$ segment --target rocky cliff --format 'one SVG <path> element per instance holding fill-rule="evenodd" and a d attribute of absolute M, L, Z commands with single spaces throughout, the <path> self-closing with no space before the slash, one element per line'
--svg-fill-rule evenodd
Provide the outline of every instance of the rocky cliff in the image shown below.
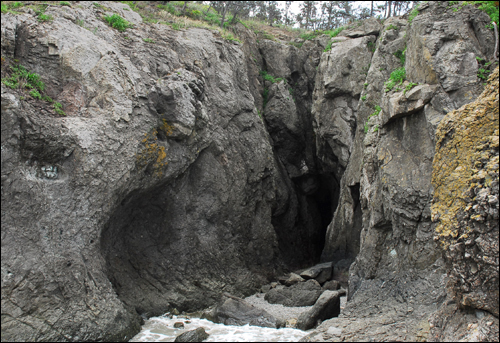
<path fill-rule="evenodd" d="M 174 308 L 187 311 L 202 309 L 216 302 L 223 291 L 237 295 L 248 295 L 286 270 L 324 260 L 337 263 L 337 274 L 349 269 L 349 303 L 339 318 L 326 321 L 308 339 L 431 339 L 431 324 L 439 340 L 448 338 L 453 327 L 427 320 L 436 311 L 453 311 L 457 322 L 466 315 L 448 306 L 445 284 L 449 273 L 453 293 L 462 308 L 484 310 L 482 327 L 498 328 L 498 278 L 498 227 L 491 222 L 498 214 L 498 131 L 490 131 L 498 112 L 482 112 L 473 117 L 474 132 L 464 149 L 472 147 L 481 164 L 471 163 L 467 152 L 455 152 L 464 158 L 463 169 L 474 174 L 468 184 L 443 183 L 457 192 L 468 192 L 468 204 L 442 205 L 450 191 L 439 186 L 450 172 L 435 165 L 451 165 L 447 152 L 458 126 L 472 118 L 466 111 L 437 128 L 446 113 L 476 99 L 484 88 L 478 69 L 493 58 L 494 40 L 487 15 L 469 5 L 454 12 L 447 3 L 423 3 L 413 18 L 370 19 L 346 28 L 338 37 L 321 36 L 295 44 L 264 39 L 240 24 L 235 29 L 243 43 L 223 39 L 218 32 L 199 28 L 173 30 L 168 26 L 147 24 L 125 4 L 106 2 L 104 7 L 81 1 L 78 6 L 51 6 L 45 11 L 54 21 L 40 22 L 29 7 L 18 13 L 2 13 L 2 80 L 10 78 L 19 65 L 39 75 L 45 84 L 42 97 L 28 96 L 28 90 L 2 83 L 2 341 L 32 341 L 127 340 L 140 328 L 141 316 L 157 315 Z M 134 28 L 119 33 L 100 18 L 115 12 L 134 24 Z M 406 79 L 392 85 L 387 84 L 394 70 L 405 67 Z M 62 104 L 65 115 L 60 114 L 47 98 Z M 498 109 L 498 81 L 495 102 L 484 106 Z M 492 89 L 481 101 L 495 101 Z M 272 75 L 276 82 L 264 79 L 260 70 Z M 479 260 L 479 250 L 488 258 Z"/>

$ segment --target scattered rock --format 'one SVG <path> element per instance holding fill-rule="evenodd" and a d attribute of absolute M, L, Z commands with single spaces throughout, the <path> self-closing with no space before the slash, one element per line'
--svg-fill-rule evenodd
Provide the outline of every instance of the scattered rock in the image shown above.
<path fill-rule="evenodd" d="M 302 330 L 306 330 L 310 329 L 314 327 L 318 320 L 323 320 L 338 316 L 340 313 L 340 293 L 337 291 L 325 291 L 319 298 L 316 302 L 311 310 L 300 315 L 297 322 L 297 328 Z"/>
<path fill-rule="evenodd" d="M 316 265 L 308 269 L 307 269 L 300 273 L 300 276 L 305 279 L 315 279 L 321 284 L 325 282 L 331 278 L 332 276 L 332 262 L 326 262 L 328 263 L 324 263 Z"/>
<path fill-rule="evenodd" d="M 291 286 L 297 283 L 305 281 L 305 279 L 299 275 L 294 273 L 290 273 L 290 276 L 284 281 L 284 285 L 289 286 Z"/>
<path fill-rule="evenodd" d="M 321 287 L 316 280 L 309 280 L 304 282 L 298 283 L 292 286 L 281 289 L 273 289 L 266 293 L 265 298 L 269 303 L 276 304 L 282 304 L 289 307 L 302 306 L 310 306 L 314 304 L 322 292 Z"/>
<path fill-rule="evenodd" d="M 175 338 L 175 342 L 201 342 L 208 338 L 209 334 L 207 333 L 203 327 L 199 327 L 199 328 L 185 332 L 181 334 Z"/>
<path fill-rule="evenodd" d="M 340 289 L 340 285 L 339 281 L 335 280 L 329 280 L 331 281 L 327 281 L 322 287 L 323 290 L 334 290 L 332 291 L 338 290 Z"/>
<path fill-rule="evenodd" d="M 247 324 L 255 326 L 278 328 L 285 326 L 285 322 L 273 316 L 266 311 L 252 305 L 241 299 L 231 296 L 231 298 L 226 300 L 222 305 L 216 307 L 212 313 L 211 320 L 217 323 L 221 323 L 227 325 L 235 325 L 242 326 Z"/>
<path fill-rule="evenodd" d="M 291 319 L 287 319 L 286 322 L 285 327 L 290 328 L 296 328 L 297 322 L 297 318 L 289 318 Z"/>
<path fill-rule="evenodd" d="M 182 322 L 175 322 L 173 326 L 175 327 L 173 328 L 184 328 L 184 323 Z"/>

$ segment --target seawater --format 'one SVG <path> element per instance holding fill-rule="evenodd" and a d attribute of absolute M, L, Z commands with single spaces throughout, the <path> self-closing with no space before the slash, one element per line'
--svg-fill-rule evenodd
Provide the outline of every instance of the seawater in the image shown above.
<path fill-rule="evenodd" d="M 158 317 L 152 317 L 146 321 L 139 333 L 130 340 L 130 342 L 173 342 L 177 336 L 184 332 L 195 329 L 199 327 L 204 327 L 209 336 L 206 341 L 209 342 L 297 342 L 308 333 L 297 329 L 287 328 L 276 329 L 245 325 L 246 326 L 235 326 L 219 324 L 214 323 L 205 319 L 193 318 L 187 319 L 183 317 L 174 316 L 171 318 L 167 316 L 160 316 Z M 184 322 L 184 329 L 174 328 L 176 322 Z"/>

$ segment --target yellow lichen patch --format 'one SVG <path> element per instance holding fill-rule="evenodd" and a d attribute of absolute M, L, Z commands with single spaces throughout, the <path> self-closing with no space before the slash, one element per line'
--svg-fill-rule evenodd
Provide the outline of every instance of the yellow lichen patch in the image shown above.
<path fill-rule="evenodd" d="M 167 119 L 162 119 L 162 124 L 160 128 L 165 134 L 165 135 L 170 136 L 172 133 L 174 128 L 173 126 L 168 124 L 166 120 Z"/>
<path fill-rule="evenodd" d="M 498 155 L 493 155 L 494 148 L 498 148 L 499 103 L 498 98 L 499 74 L 498 67 L 489 78 L 489 84 L 475 102 L 464 105 L 460 109 L 449 112 L 439 125 L 436 134 L 436 152 L 433 163 L 432 183 L 435 189 L 432 210 L 432 217 L 437 221 L 436 232 L 436 240 L 440 241 L 442 247 L 446 249 L 459 240 L 464 240 L 467 236 L 460 227 L 460 221 L 456 216 L 469 210 L 471 189 L 476 188 L 488 187 L 492 180 L 490 173 L 494 172 L 498 173 Z M 470 219 L 477 220 L 482 220 L 478 217 Z"/>
<path fill-rule="evenodd" d="M 163 167 L 169 163 L 166 160 L 167 153 L 166 155 L 165 147 L 158 144 L 158 129 L 154 129 L 150 132 L 145 134 L 145 138 L 141 141 L 144 145 L 140 153 L 136 154 L 137 164 L 140 168 L 148 167 L 147 166 L 152 163 L 153 172 L 155 176 L 161 177 L 163 173 Z M 163 126 L 159 129 L 163 130 L 167 135 L 168 129 L 168 124 L 164 121 L 165 130 Z"/>

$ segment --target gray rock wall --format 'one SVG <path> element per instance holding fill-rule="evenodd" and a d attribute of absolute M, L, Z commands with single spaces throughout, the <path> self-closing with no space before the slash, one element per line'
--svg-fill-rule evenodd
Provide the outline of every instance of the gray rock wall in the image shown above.
<path fill-rule="evenodd" d="M 140 315 L 158 315 L 169 309 L 198 310 L 218 301 L 221 291 L 246 296 L 287 269 L 323 261 L 334 261 L 336 274 L 349 265 L 349 302 L 336 323 L 344 325 L 344 339 L 383 337 L 380 329 L 392 321 L 405 323 L 391 329 L 391 339 L 402 339 L 404 328 L 413 341 L 429 326 L 421 321 L 445 300 L 444 283 L 446 270 L 433 238 L 430 207 L 433 191 L 430 181 L 436 129 L 445 113 L 477 98 L 482 88 L 476 56 L 487 60 L 493 55 L 493 33 L 483 28 L 488 19 L 483 12 L 467 7 L 457 13 L 437 1 L 423 4 L 410 26 L 404 18 L 390 18 L 382 25 L 373 18 L 331 39 L 326 35 L 305 42 L 300 49 L 281 41 L 259 40 L 241 25 L 236 28 L 244 44 L 224 40 L 215 32 L 198 28 L 176 31 L 162 25 L 147 25 L 124 4 L 110 3 L 112 9 L 137 25 L 121 34 L 99 19 L 104 11 L 86 1 L 79 6 L 49 7 L 53 22 L 39 23 L 34 13 L 2 14 L 2 56 L 40 74 L 46 85 L 46 94 L 62 104 L 67 116 L 57 116 L 50 105 L 2 85 L 2 341 L 128 340 L 140 327 Z M 406 46 L 406 82 L 385 93 L 384 85 L 393 70 L 402 66 L 397 56 Z M 286 80 L 273 84 L 259 76 L 260 70 Z M 318 329 L 328 336 L 328 325 L 328 321 Z M 95 33 L 76 24 L 82 19 Z M 421 84 L 404 92 L 410 81 Z M 388 316 L 382 322 L 376 314 L 383 312 Z M 332 39 L 331 51 L 322 52 Z M 364 335 L 353 335 L 363 326 Z M 263 92 L 269 89 L 265 107 Z M 382 111 L 372 117 L 377 105 Z"/>
<path fill-rule="evenodd" d="M 21 94 L 2 85 L 2 240 L 2 335 L 4 340 L 121 340 L 130 338 L 139 328 L 139 314 L 150 316 L 174 307 L 183 310 L 201 309 L 215 302 L 221 290 L 247 296 L 281 270 L 277 236 L 272 224 L 272 210 L 284 206 L 282 195 L 289 190 L 273 154 L 270 138 L 257 112 L 249 86 L 243 53 L 239 45 L 226 41 L 209 31 L 200 29 L 173 31 L 167 27 L 138 24 L 138 28 L 122 34 L 96 19 L 97 8 L 90 4 L 88 8 L 55 9 L 53 22 L 39 25 L 32 15 L 2 14 L 2 55 L 41 75 L 47 86 L 47 94 L 62 104 L 67 116 L 55 116 L 45 103 L 29 98 L 20 102 Z M 75 24 L 74 19 L 85 16 L 86 24 L 99 27 L 95 34 Z M 155 44 L 143 42 L 144 36 L 154 40 Z"/>

